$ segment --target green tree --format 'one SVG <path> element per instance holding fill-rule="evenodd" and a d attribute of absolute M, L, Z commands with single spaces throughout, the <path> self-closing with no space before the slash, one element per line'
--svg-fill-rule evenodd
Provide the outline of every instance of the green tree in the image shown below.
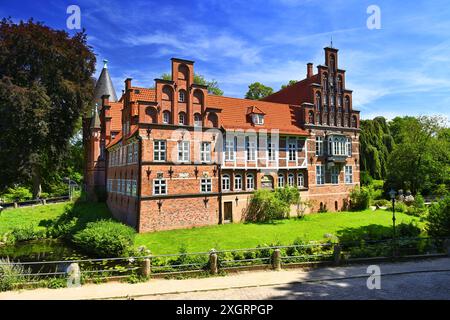
<path fill-rule="evenodd" d="M 11 20 L 3 19 L 0 23 L 0 125 L 2 134 L 0 136 L 0 165 L 2 169 L 0 173 L 0 189 L 15 183 L 32 182 L 34 198 L 40 194 L 43 173 L 59 169 L 63 164 L 63 160 L 68 151 L 70 138 L 74 135 L 81 116 L 87 109 L 92 99 L 93 89 L 92 76 L 95 70 L 95 55 L 87 44 L 87 36 L 84 31 L 71 36 L 67 32 L 55 30 L 31 20 L 15 24 Z"/>
<path fill-rule="evenodd" d="M 249 89 L 246 94 L 245 97 L 247 99 L 258 100 L 268 96 L 272 94 L 273 93 L 273 89 L 258 82 L 256 82 L 249 85 Z"/>
<path fill-rule="evenodd" d="M 429 193 L 437 185 L 441 183 L 448 183 L 449 179 L 450 153 L 450 145 L 447 140 L 441 138 L 443 130 L 447 130 L 444 126 L 444 120 L 439 117 L 423 117 L 413 118 L 409 117 L 402 120 L 394 119 L 396 147 L 389 156 L 388 163 L 387 186 L 406 190 L 410 190 L 415 194 L 416 192 Z"/>
<path fill-rule="evenodd" d="M 220 88 L 217 81 L 213 79 L 213 80 L 209 81 L 205 79 L 203 75 L 198 74 L 194 74 L 194 82 L 195 84 L 208 86 L 208 93 L 210 94 L 222 96 L 223 92 Z M 172 76 L 168 73 L 163 73 L 160 78 L 164 80 L 172 80 Z"/>
<path fill-rule="evenodd" d="M 281 89 L 284 89 L 298 82 L 298 80 L 290 80 L 287 84 L 283 84 L 281 87 Z"/>
<path fill-rule="evenodd" d="M 426 225 L 426 229 L 429 235 L 433 237 L 446 237 L 450 236 L 450 196 L 446 197 L 437 203 L 435 203 L 430 207 L 428 216 L 426 218 L 427 223 Z"/>

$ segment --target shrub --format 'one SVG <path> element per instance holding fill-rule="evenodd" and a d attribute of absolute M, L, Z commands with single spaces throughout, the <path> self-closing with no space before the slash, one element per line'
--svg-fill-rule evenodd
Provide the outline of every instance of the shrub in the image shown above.
<path fill-rule="evenodd" d="M 127 255 L 133 244 L 135 235 L 134 229 L 121 223 L 111 220 L 100 220 L 102 221 L 91 222 L 86 225 L 86 228 L 74 234 L 72 241 L 73 243 L 85 251 L 102 257 L 115 257 Z"/>
<path fill-rule="evenodd" d="M 4 194 L 3 193 L 2 198 L 4 198 L 5 202 L 18 202 L 28 200 L 32 198 L 32 194 L 30 190 L 28 188 L 20 186 L 17 186 L 13 188 L 8 188 Z"/>
<path fill-rule="evenodd" d="M 408 208 L 408 207 L 404 202 L 400 201 L 396 201 L 395 204 L 395 212 L 407 212 Z M 392 202 L 388 202 L 390 203 L 386 206 L 386 211 L 392 211 Z"/>
<path fill-rule="evenodd" d="M 398 237 L 403 237 L 407 238 L 409 237 L 414 238 L 419 236 L 421 232 L 421 230 L 416 223 L 412 222 L 408 223 L 402 223 L 398 225 L 397 229 L 397 233 Z"/>
<path fill-rule="evenodd" d="M 385 199 L 380 199 L 378 200 L 374 200 L 373 203 L 374 206 L 383 207 L 388 207 L 390 205 L 390 201 Z"/>
<path fill-rule="evenodd" d="M 15 228 L 11 231 L 11 235 L 16 242 L 27 241 L 32 240 L 43 239 L 47 236 L 45 230 L 36 229 L 38 228 L 33 224 Z"/>
<path fill-rule="evenodd" d="M 260 222 L 267 222 L 271 221 L 275 219 L 280 219 L 286 216 L 289 212 L 290 208 L 289 204 L 285 202 L 278 197 L 275 196 L 275 193 L 268 190 L 260 189 L 255 192 L 251 198 L 249 206 L 248 206 L 245 214 L 245 218 L 247 221 Z"/>
<path fill-rule="evenodd" d="M 406 213 L 410 215 L 417 216 L 421 216 L 426 214 L 427 213 L 427 209 L 425 203 L 424 198 L 418 193 L 415 198 L 410 207 L 408 207 Z"/>
<path fill-rule="evenodd" d="M 350 194 L 351 204 L 351 209 L 356 211 L 360 210 L 364 210 L 368 208 L 369 207 L 370 199 L 370 192 L 367 187 L 357 187 L 352 190 Z"/>
<path fill-rule="evenodd" d="M 427 223 L 426 225 L 426 229 L 429 235 L 433 237 L 448 237 L 450 234 L 450 196 L 446 196 L 445 198 L 438 202 L 433 204 L 429 209 L 429 213 L 426 219 Z"/>
<path fill-rule="evenodd" d="M 297 188 L 293 187 L 286 187 L 282 188 L 277 188 L 275 191 L 275 197 L 284 202 L 290 205 L 293 205 L 299 203 L 300 199 L 300 194 Z"/>

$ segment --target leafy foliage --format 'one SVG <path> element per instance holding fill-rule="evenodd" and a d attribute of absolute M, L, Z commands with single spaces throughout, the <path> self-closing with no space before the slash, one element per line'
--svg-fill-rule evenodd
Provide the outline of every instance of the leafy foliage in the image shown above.
<path fill-rule="evenodd" d="M 17 186 L 15 187 L 11 187 L 6 190 L 6 192 L 1 195 L 1 198 L 3 198 L 5 202 L 18 202 L 28 200 L 32 198 L 32 194 L 30 190 L 28 188 L 21 186 Z"/>
<path fill-rule="evenodd" d="M 446 237 L 450 236 L 450 195 L 438 202 L 433 204 L 429 209 L 429 213 L 426 219 L 427 223 L 426 225 L 426 229 L 429 235 L 433 237 Z"/>
<path fill-rule="evenodd" d="M 358 211 L 360 210 L 364 210 L 368 208 L 370 203 L 370 192 L 368 188 L 364 187 L 355 187 L 350 193 L 351 205 L 351 209 L 354 210 Z"/>
<path fill-rule="evenodd" d="M 249 89 L 246 94 L 245 97 L 247 99 L 258 100 L 268 96 L 272 94 L 273 93 L 273 89 L 258 82 L 256 82 L 249 85 Z"/>
<path fill-rule="evenodd" d="M 2 168 L 0 172 L 0 190 L 15 183 L 33 184 L 33 196 L 39 195 L 43 178 L 46 172 L 53 172 L 62 166 L 68 149 L 69 140 L 80 125 L 80 119 L 92 98 L 93 86 L 92 76 L 95 70 L 95 55 L 87 44 L 87 36 L 83 31 L 70 36 L 67 32 L 54 30 L 42 24 L 31 21 L 15 23 L 4 18 L 0 23 L 0 126 L 2 130 L 0 137 L 0 164 Z"/>
<path fill-rule="evenodd" d="M 223 90 L 221 90 L 217 81 L 213 79 L 209 81 L 205 79 L 203 75 L 198 74 L 194 74 L 194 82 L 195 84 L 208 86 L 208 93 L 211 94 L 221 96 L 223 95 Z M 160 78 L 164 80 L 172 80 L 172 76 L 168 73 L 163 73 Z"/>
<path fill-rule="evenodd" d="M 133 246 L 135 234 L 135 230 L 130 227 L 112 220 L 103 220 L 95 222 L 91 222 L 86 225 L 86 228 L 76 233 L 73 237 L 73 243 L 88 253 L 93 253 L 100 257 L 117 257 L 127 255 L 129 249 Z"/>
<path fill-rule="evenodd" d="M 252 195 L 249 206 L 247 207 L 245 216 L 245 220 L 249 221 L 258 222 L 268 222 L 285 217 L 289 213 L 290 205 L 286 202 L 275 196 L 275 193 L 269 190 L 259 189 Z"/>

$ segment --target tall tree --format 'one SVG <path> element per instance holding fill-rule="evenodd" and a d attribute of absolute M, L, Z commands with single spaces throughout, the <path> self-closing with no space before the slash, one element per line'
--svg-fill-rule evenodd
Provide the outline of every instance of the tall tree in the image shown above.
<path fill-rule="evenodd" d="M 245 97 L 247 99 L 258 100 L 268 96 L 272 94 L 273 93 L 273 89 L 258 82 L 256 82 L 249 85 L 249 89 L 246 94 Z"/>
<path fill-rule="evenodd" d="M 38 22 L 31 21 L 15 23 L 4 18 L 0 23 L 0 128 L 2 133 L 0 137 L 0 189 L 14 183 L 22 183 L 32 181 L 34 197 L 40 194 L 43 173 L 59 169 L 69 146 L 69 140 L 73 135 L 82 113 L 87 110 L 92 98 L 93 88 L 92 76 L 95 70 L 95 55 L 87 44 L 87 38 L 84 31 L 71 36 L 64 31 L 54 30 Z"/>
<path fill-rule="evenodd" d="M 205 79 L 203 75 L 197 74 L 195 72 L 194 77 L 194 82 L 195 84 L 208 86 L 208 93 L 210 94 L 222 96 L 223 92 L 220 88 L 217 81 L 213 79 L 213 80 L 209 81 Z M 172 76 L 168 73 L 165 73 L 161 75 L 161 79 L 167 80 L 171 80 Z"/>
<path fill-rule="evenodd" d="M 444 127 L 444 120 L 439 117 L 427 117 L 424 116 L 416 118 L 411 117 L 394 120 L 393 123 L 397 125 L 395 137 L 397 143 L 396 147 L 390 155 L 388 161 L 388 166 L 387 185 L 397 188 L 408 189 L 415 193 L 419 191 L 423 193 L 429 193 L 439 184 L 447 184 L 450 180 L 449 174 L 450 170 L 450 145 L 448 139 L 444 138 L 449 130 Z"/>

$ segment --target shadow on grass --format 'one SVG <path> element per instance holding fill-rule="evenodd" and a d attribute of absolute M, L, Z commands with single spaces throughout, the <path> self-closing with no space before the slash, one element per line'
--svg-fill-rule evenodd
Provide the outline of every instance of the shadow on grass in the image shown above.
<path fill-rule="evenodd" d="M 106 204 L 99 202 L 89 202 L 78 199 L 73 203 L 67 204 L 64 209 L 64 213 L 60 215 L 57 219 L 52 219 L 42 220 L 39 224 L 39 226 L 46 227 L 52 236 L 53 237 L 64 237 L 73 234 L 82 229 L 90 222 L 113 219 L 113 218 Z"/>

